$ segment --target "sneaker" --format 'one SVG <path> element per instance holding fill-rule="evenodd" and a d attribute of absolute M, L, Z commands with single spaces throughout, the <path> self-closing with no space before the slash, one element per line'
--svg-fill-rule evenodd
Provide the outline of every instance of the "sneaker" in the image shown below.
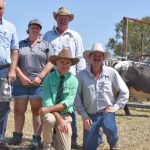
<path fill-rule="evenodd" d="M 22 133 L 13 132 L 13 136 L 8 142 L 9 145 L 17 145 L 21 144 L 22 140 L 23 133 L 22 135 Z"/>
<path fill-rule="evenodd" d="M 0 150 L 10 150 L 10 149 L 9 145 L 5 142 L 4 141 L 0 141 Z"/>
<path fill-rule="evenodd" d="M 30 150 L 35 150 L 33 149 L 41 148 L 41 144 L 42 146 L 41 141 L 41 137 L 38 135 L 34 135 L 31 137 L 33 137 L 32 141 L 29 147 Z"/>

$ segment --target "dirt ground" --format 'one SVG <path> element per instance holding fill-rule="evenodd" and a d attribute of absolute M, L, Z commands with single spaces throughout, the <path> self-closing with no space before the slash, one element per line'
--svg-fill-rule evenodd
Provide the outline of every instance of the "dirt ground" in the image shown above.
<path fill-rule="evenodd" d="M 118 111 L 116 115 L 116 119 L 118 127 L 119 133 L 119 150 L 150 150 L 150 110 L 149 110 L 130 108 L 130 110 L 132 114 L 132 116 L 125 116 L 123 110 Z M 26 113 L 26 119 L 24 128 L 23 132 L 24 136 L 23 137 L 23 141 L 21 145 L 13 147 L 10 148 L 13 150 L 27 150 L 30 143 L 33 131 L 32 128 L 32 118 L 30 108 L 29 106 L 28 109 Z M 13 101 L 11 105 L 12 109 L 9 116 L 8 124 L 7 128 L 6 137 L 8 140 L 12 135 L 13 130 L 14 132 L 13 110 Z M 82 144 L 82 121 L 80 116 L 77 116 L 78 136 L 78 142 L 81 146 Z M 109 148 L 107 142 L 106 143 L 106 138 L 104 135 L 104 141 L 100 148 L 97 149 L 100 150 L 106 150 Z"/>

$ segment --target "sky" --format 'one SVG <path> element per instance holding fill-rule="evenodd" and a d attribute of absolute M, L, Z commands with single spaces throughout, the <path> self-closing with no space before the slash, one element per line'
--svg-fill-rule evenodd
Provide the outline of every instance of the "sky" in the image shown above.
<path fill-rule="evenodd" d="M 14 23 L 16 27 L 19 39 L 20 40 L 24 39 L 28 36 L 26 32 L 29 21 L 32 19 L 38 18 L 42 23 L 42 34 L 49 30 L 51 30 L 56 23 L 53 17 L 53 11 L 57 11 L 59 7 L 63 6 L 69 8 L 74 15 L 75 16 L 74 20 L 69 23 L 69 28 L 76 31 L 81 35 L 83 42 L 85 50 L 90 50 L 94 42 L 101 42 L 104 48 L 108 42 L 109 38 L 115 37 L 115 25 L 121 21 L 124 16 L 132 18 L 140 19 L 146 16 L 150 16 L 150 0 L 6 0 L 6 8 L 4 18 Z"/>

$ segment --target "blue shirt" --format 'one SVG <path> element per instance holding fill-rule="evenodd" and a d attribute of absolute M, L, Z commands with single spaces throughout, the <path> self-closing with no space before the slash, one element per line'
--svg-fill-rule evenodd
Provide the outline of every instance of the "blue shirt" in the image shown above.
<path fill-rule="evenodd" d="M 18 40 L 18 39 L 15 27 L 12 23 L 6 20 L 5 20 L 2 18 L 0 25 L 0 65 L 10 64 L 11 62 L 11 50 L 18 49 L 19 49 Z"/>
<path fill-rule="evenodd" d="M 44 34 L 43 39 L 49 42 L 50 42 L 51 45 L 54 52 L 54 55 L 58 55 L 58 54 L 63 48 L 67 48 L 71 50 L 72 56 L 73 57 L 79 58 L 80 60 L 78 64 L 74 66 L 71 66 L 70 71 L 72 73 L 75 75 L 80 71 L 86 68 L 86 64 L 84 59 L 83 56 L 83 52 L 84 50 L 82 40 L 80 35 L 75 31 L 69 29 L 69 28 L 62 34 L 61 34 L 58 32 L 56 27 L 54 27 L 53 30 L 49 31 Z"/>

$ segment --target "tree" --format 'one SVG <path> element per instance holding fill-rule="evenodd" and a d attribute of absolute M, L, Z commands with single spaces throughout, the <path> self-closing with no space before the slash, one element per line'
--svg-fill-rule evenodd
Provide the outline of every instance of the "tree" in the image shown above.
<path fill-rule="evenodd" d="M 127 49 L 129 54 L 139 54 L 143 53 L 146 54 L 150 53 L 150 24 L 148 24 L 132 20 L 130 21 L 128 21 L 128 44 Z M 107 49 L 109 50 L 113 50 L 115 54 L 120 55 L 122 55 L 123 45 L 123 41 L 125 40 L 124 29 L 125 31 L 124 17 L 120 22 L 115 25 L 115 30 L 116 34 L 114 38 L 110 38 L 106 46 Z M 150 17 L 148 16 L 147 16 L 140 19 L 142 20 L 150 23 Z"/>

